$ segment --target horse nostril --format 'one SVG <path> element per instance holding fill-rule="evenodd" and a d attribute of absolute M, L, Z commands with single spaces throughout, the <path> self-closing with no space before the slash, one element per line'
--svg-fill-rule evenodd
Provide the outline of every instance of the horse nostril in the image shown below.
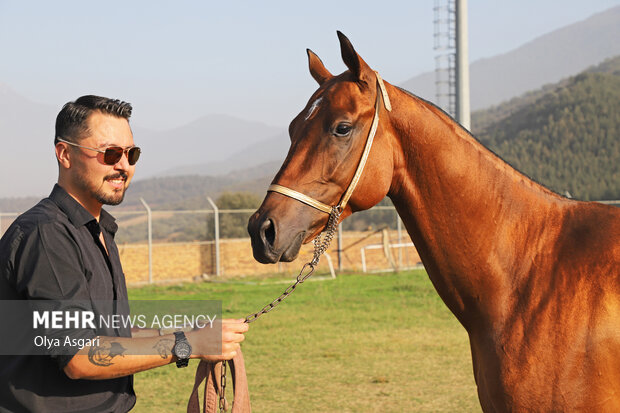
<path fill-rule="evenodd" d="M 261 226 L 261 237 L 265 243 L 272 247 L 273 247 L 275 240 L 276 233 L 275 232 L 275 226 L 271 219 L 266 219 Z"/>

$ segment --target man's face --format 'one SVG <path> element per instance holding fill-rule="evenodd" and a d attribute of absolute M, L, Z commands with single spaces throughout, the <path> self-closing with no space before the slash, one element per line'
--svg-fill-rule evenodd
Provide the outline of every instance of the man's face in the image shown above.
<path fill-rule="evenodd" d="M 103 160 L 104 154 L 83 148 L 71 147 L 76 156 L 73 158 L 72 169 L 75 168 L 72 174 L 73 184 L 79 192 L 80 202 L 88 204 L 97 203 L 111 205 L 117 205 L 121 203 L 135 171 L 135 165 L 129 165 L 126 154 L 114 165 L 106 165 Z M 98 112 L 94 112 L 88 117 L 87 122 L 90 134 L 82 138 L 78 143 L 83 146 L 104 150 L 110 146 L 130 147 L 134 145 L 133 136 L 127 120 Z"/>

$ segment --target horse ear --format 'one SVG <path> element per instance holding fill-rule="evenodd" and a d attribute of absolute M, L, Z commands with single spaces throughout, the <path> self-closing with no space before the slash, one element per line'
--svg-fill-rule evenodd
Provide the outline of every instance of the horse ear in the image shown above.
<path fill-rule="evenodd" d="M 357 80 L 366 81 L 367 73 L 372 71 L 368 65 L 364 61 L 356 52 L 348 38 L 341 32 L 337 30 L 338 37 L 340 42 L 342 59 Z"/>
<path fill-rule="evenodd" d="M 309 69 L 312 76 L 318 83 L 320 85 L 322 84 L 330 78 L 334 76 L 326 69 L 323 63 L 319 57 L 309 49 L 307 49 L 307 53 L 309 62 Z"/>

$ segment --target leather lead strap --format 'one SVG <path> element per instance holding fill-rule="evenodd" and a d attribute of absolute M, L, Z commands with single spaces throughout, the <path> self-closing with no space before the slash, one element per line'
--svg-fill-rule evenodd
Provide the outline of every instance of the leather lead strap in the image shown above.
<path fill-rule="evenodd" d="M 206 380 L 202 404 L 204 413 L 214 413 L 218 411 L 219 407 L 219 398 L 221 362 L 215 363 L 200 361 L 196 371 L 194 386 L 188 402 L 187 413 L 200 413 L 200 405 L 199 388 L 202 382 Z M 234 394 L 232 409 L 232 413 L 251 413 L 251 407 L 248 386 L 244 361 L 241 350 L 239 349 L 236 356 L 228 362 L 232 375 Z"/>

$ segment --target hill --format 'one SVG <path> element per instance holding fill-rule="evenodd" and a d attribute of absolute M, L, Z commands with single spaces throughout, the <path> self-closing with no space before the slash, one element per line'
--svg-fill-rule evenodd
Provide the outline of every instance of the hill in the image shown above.
<path fill-rule="evenodd" d="M 577 75 L 482 111 L 474 112 L 472 119 L 474 135 L 486 146 L 522 172 L 559 193 L 569 192 L 578 199 L 620 199 L 620 57 L 616 57 Z M 281 164 L 280 159 L 252 167 L 244 157 L 252 155 L 252 150 L 240 150 L 238 162 L 232 155 L 230 167 L 248 165 L 221 176 L 194 175 L 151 178 L 134 182 L 122 206 L 107 208 L 113 211 L 144 210 L 139 198 L 144 198 L 154 210 L 176 210 L 211 209 L 205 197 L 212 197 L 222 208 L 234 208 L 235 204 L 226 200 L 242 199 L 243 208 L 256 208 L 264 196 L 268 185 Z M 157 241 L 213 239 L 212 226 L 205 233 L 204 215 L 184 215 L 173 219 L 157 219 L 153 225 L 154 236 Z M 347 220 L 347 228 L 367 228 L 393 224 L 394 218 L 390 211 L 370 211 Z M 221 237 L 245 237 L 246 215 L 223 214 L 221 218 Z M 123 242 L 143 241 L 145 237 L 144 218 L 134 222 L 131 216 L 119 216 L 119 223 L 125 228 L 119 240 Z M 0 211 L 23 211 L 37 202 L 38 198 L 0 199 Z M 265 141 L 279 148 L 274 152 L 282 156 L 287 146 L 279 137 Z M 256 144 L 249 148 L 264 149 L 268 146 Z M 229 192 L 243 192 L 247 194 L 221 195 Z"/>
<path fill-rule="evenodd" d="M 620 199 L 620 56 L 589 68 L 579 75 L 543 87 L 486 110 L 474 112 L 472 117 L 473 133 L 481 142 L 519 170 L 559 193 L 569 192 L 572 196 L 582 199 Z M 205 208 L 204 198 L 208 195 L 215 199 L 223 192 L 249 192 L 262 198 L 269 183 L 281 164 L 280 160 L 235 170 L 225 175 L 208 177 L 195 175 L 152 179 L 135 182 L 124 205 L 140 208 L 139 197 L 143 197 L 151 203 L 165 207 L 178 207 L 180 201 L 187 208 Z M 287 146 L 281 138 L 267 140 L 281 158 Z M 253 151 L 239 151 L 240 161 L 230 160 L 233 165 L 249 165 L 246 157 Z"/>
<path fill-rule="evenodd" d="M 606 59 L 620 54 L 620 43 L 613 39 L 620 38 L 620 5 L 595 15 L 584 20 L 549 33 L 531 41 L 514 50 L 501 55 L 473 62 L 470 67 L 472 108 L 483 109 L 535 89 L 537 94 L 544 94 L 547 90 L 544 85 L 560 81 Z M 212 161 L 193 164 L 166 171 L 161 175 L 219 174 L 233 171 L 232 165 L 243 165 L 252 166 L 271 161 L 284 159 L 288 145 L 288 134 L 282 130 L 278 135 L 255 143 L 238 151 L 222 161 Z M 435 101 L 435 72 L 430 72 L 415 77 L 400 84 L 403 88 L 431 101 Z"/>
<path fill-rule="evenodd" d="M 544 88 L 485 111 L 474 113 L 472 120 L 474 133 L 483 144 L 495 152 L 513 166 L 539 182 L 561 194 L 569 193 L 576 198 L 588 200 L 620 199 L 620 56 L 554 85 L 549 85 Z"/>
<path fill-rule="evenodd" d="M 229 173 L 245 167 L 258 168 L 264 163 L 269 161 L 281 163 L 284 159 L 288 150 L 290 141 L 287 132 L 283 131 L 270 138 L 261 140 L 246 147 L 239 149 L 235 152 L 222 160 L 219 160 L 188 165 L 171 169 L 161 174 L 162 176 L 199 175 L 220 175 Z"/>
<path fill-rule="evenodd" d="M 245 163 L 237 164 L 229 160 L 239 150 L 269 139 L 282 132 L 280 128 L 274 127 L 259 122 L 249 121 L 227 115 L 220 114 L 205 116 L 181 127 L 159 132 L 146 132 L 142 134 L 135 133 L 135 141 L 145 149 L 145 157 L 141 158 L 139 171 L 142 178 L 149 178 L 155 176 L 174 176 L 200 174 L 205 175 L 224 174 L 236 169 L 236 165 L 246 165 Z M 213 164 L 214 168 L 194 168 L 194 165 Z M 217 162 L 224 159 L 229 162 Z"/>
<path fill-rule="evenodd" d="M 257 159 L 252 165 L 257 165 L 265 161 L 259 157 L 252 158 L 245 148 L 253 148 L 255 153 L 261 154 L 256 145 L 269 149 L 260 142 L 272 140 L 283 131 L 279 128 L 226 115 L 207 115 L 180 127 L 164 131 L 154 131 L 132 125 L 135 141 L 144 150 L 134 177 L 136 183 L 155 176 L 202 175 L 225 174 L 248 164 L 248 159 Z M 17 172 L 18 180 L 3 179 L 0 184 L 0 198 L 5 198 L 0 204 L 0 210 L 16 210 L 8 205 L 20 206 L 22 201 L 14 198 L 33 195 L 37 200 L 48 194 L 57 178 L 57 165 L 53 151 L 54 120 L 62 105 L 54 107 L 33 102 L 23 97 L 6 85 L 0 83 L 0 134 L 6 149 L 0 152 L 0 162 L 4 175 Z M 246 153 L 243 163 L 235 163 L 237 152 Z M 204 163 L 214 166 L 195 169 L 185 166 Z"/>
<path fill-rule="evenodd" d="M 132 183 L 122 204 L 114 209 L 119 210 L 144 210 L 140 198 L 144 198 L 151 207 L 159 209 L 211 209 L 206 199 L 207 195 L 215 200 L 224 192 L 248 192 L 260 197 L 264 195 L 269 184 L 279 165 L 269 163 L 263 165 L 235 171 L 225 175 L 217 176 L 192 175 L 150 178 Z"/>
<path fill-rule="evenodd" d="M 481 142 L 519 170 L 559 193 L 569 192 L 572 196 L 582 199 L 620 199 L 620 56 L 589 68 L 578 75 L 544 87 L 486 110 L 474 112 L 472 117 L 473 133 Z M 193 176 L 166 178 L 136 182 L 128 196 L 128 205 L 139 205 L 138 197 L 142 196 L 150 202 L 162 201 L 164 205 L 171 205 L 180 200 L 185 200 L 184 205 L 189 208 L 202 207 L 206 193 L 215 200 L 222 192 L 231 191 L 250 192 L 262 198 L 269 183 L 281 164 L 280 160 L 236 170 L 222 176 Z M 288 146 L 280 136 L 267 141 L 280 158 Z M 239 151 L 240 161 L 230 160 L 233 165 L 250 165 L 246 158 L 252 151 Z M 251 147 L 257 150 L 260 144 Z"/>
<path fill-rule="evenodd" d="M 0 152 L 0 162 L 3 178 L 0 182 L 0 197 L 33 195 L 49 193 L 56 178 L 57 165 L 53 152 L 54 123 L 58 109 L 31 101 L 18 94 L 7 85 L 0 83 L 0 137 L 2 137 L 3 148 Z M 8 179 L 9 174 L 17 180 Z"/>
<path fill-rule="evenodd" d="M 472 131 L 475 135 L 484 130 L 492 124 L 497 123 L 519 110 L 527 106 L 532 104 L 547 94 L 568 86 L 573 81 L 573 77 L 568 77 L 556 83 L 547 84 L 538 89 L 530 91 L 496 105 L 472 113 Z M 613 57 L 605 60 L 599 64 L 588 68 L 582 73 L 602 73 L 613 74 L 620 71 L 620 57 Z"/>
<path fill-rule="evenodd" d="M 483 109 L 519 95 L 529 90 L 535 90 L 546 84 L 560 81 L 606 59 L 620 54 L 620 44 L 617 40 L 620 36 L 620 5 L 592 16 L 584 20 L 548 33 L 504 54 L 472 62 L 470 66 L 471 106 L 474 110 Z M 399 85 L 430 101 L 435 101 L 435 72 L 428 72 L 412 78 Z M 476 47 L 470 43 L 470 48 Z"/>
<path fill-rule="evenodd" d="M 136 172 L 135 183 L 157 176 L 205 175 L 214 176 L 283 159 L 288 141 L 285 129 L 224 115 L 206 115 L 190 123 L 164 131 L 155 131 L 132 124 L 136 143 L 142 147 L 143 154 Z M 616 7 L 538 38 L 509 53 L 475 62 L 471 65 L 473 109 L 494 104 L 551 82 L 556 82 L 608 57 L 620 54 L 620 43 L 613 39 L 620 38 L 620 7 Z M 35 195 L 39 198 L 49 193 L 57 175 L 57 168 L 51 146 L 55 116 L 64 102 L 51 106 L 29 101 L 11 89 L 9 85 L 0 84 L 0 134 L 6 149 L 0 152 L 0 162 L 3 174 L 15 173 L 18 178 L 14 180 L 4 179 L 0 185 L 0 197 Z M 428 73 L 400 85 L 420 96 L 434 100 L 434 73 Z"/>
<path fill-rule="evenodd" d="M 519 170 L 552 189 L 563 194 L 567 191 L 574 197 L 582 199 L 620 199 L 620 56 L 590 68 L 581 74 L 544 87 L 485 110 L 474 112 L 472 116 L 473 133 L 481 142 Z M 221 175 L 190 175 L 134 180 L 123 204 L 113 209 L 143 209 L 139 198 L 144 198 L 155 209 L 204 208 L 206 195 L 216 199 L 224 192 L 249 192 L 262 198 L 268 185 L 278 169 L 288 146 L 283 137 L 279 136 L 238 151 L 228 159 L 231 172 Z M 0 211 L 23 211 L 38 201 L 40 197 L 0 199 Z M 262 150 L 271 152 L 280 159 L 256 165 L 249 161 L 250 157 Z"/>

